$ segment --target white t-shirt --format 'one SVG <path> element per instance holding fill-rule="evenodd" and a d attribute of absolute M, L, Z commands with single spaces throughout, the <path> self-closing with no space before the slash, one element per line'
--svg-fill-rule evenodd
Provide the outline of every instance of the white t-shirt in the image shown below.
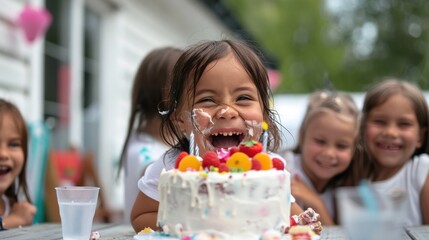
<path fill-rule="evenodd" d="M 298 175 L 303 182 L 314 192 L 319 194 L 320 198 L 321 198 L 328 212 L 332 218 L 335 216 L 334 197 L 332 189 L 327 189 L 322 193 L 318 193 L 316 189 L 310 180 L 304 172 L 302 166 L 301 155 L 288 151 L 285 155 L 286 160 L 287 164 L 287 168 L 291 174 L 292 179 L 294 175 Z M 312 206 L 307 206 L 301 202 L 297 198 L 296 202 L 304 210 L 310 207 L 313 208 Z"/>
<path fill-rule="evenodd" d="M 161 157 L 148 167 L 144 175 L 138 182 L 138 188 L 147 196 L 159 202 L 158 191 L 158 187 L 160 175 L 163 169 L 167 171 L 174 168 L 176 159 L 177 159 L 178 153 L 171 153 L 165 154 L 161 156 Z"/>
<path fill-rule="evenodd" d="M 426 154 L 421 154 L 408 161 L 397 174 L 388 179 L 383 181 L 373 182 L 373 185 L 375 189 L 379 194 L 384 196 L 398 190 L 402 190 L 405 191 L 407 197 L 404 208 L 405 212 L 404 222 L 405 226 L 422 225 L 422 218 L 420 204 L 420 194 L 424 184 L 429 175 L 429 156 Z"/>
<path fill-rule="evenodd" d="M 152 163 L 160 157 L 170 147 L 155 139 L 149 135 L 144 133 L 133 133 L 130 137 L 127 147 L 126 153 L 125 172 L 125 207 L 124 211 L 125 222 L 130 222 L 130 214 L 135 200 L 139 191 L 137 184 L 142 175 L 144 170 Z"/>
<path fill-rule="evenodd" d="M 148 167 L 146 171 L 144 176 L 139 180 L 138 185 L 139 189 L 147 196 L 159 202 L 158 190 L 159 178 L 162 171 L 164 169 L 167 171 L 173 169 L 179 152 L 175 152 L 177 153 L 172 153 L 162 157 Z M 275 157 L 280 159 L 285 162 L 283 158 L 276 154 L 271 153 L 269 154 L 272 158 Z M 295 202 L 295 199 L 291 195 L 291 202 Z"/>

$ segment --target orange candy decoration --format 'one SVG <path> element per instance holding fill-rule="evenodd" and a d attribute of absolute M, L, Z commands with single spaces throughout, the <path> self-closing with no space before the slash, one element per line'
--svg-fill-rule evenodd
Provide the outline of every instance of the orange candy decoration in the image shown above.
<path fill-rule="evenodd" d="M 230 170 L 231 169 L 240 169 L 245 172 L 245 171 L 249 171 L 251 168 L 251 161 L 247 155 L 241 152 L 235 152 L 227 161 L 227 163 L 226 163 Z"/>
<path fill-rule="evenodd" d="M 197 171 L 201 168 L 201 163 L 196 156 L 192 155 L 190 155 L 183 157 L 183 158 L 180 162 L 178 168 L 180 171 L 184 172 L 190 169 Z"/>
<path fill-rule="evenodd" d="M 271 159 L 269 155 L 265 153 L 258 153 L 252 158 L 259 161 L 261 165 L 261 170 L 268 170 L 273 168 L 273 165 Z"/>

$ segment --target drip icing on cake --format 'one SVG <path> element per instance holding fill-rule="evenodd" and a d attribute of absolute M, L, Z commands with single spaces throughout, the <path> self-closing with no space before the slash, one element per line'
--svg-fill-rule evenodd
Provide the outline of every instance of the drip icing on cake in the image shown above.
<path fill-rule="evenodd" d="M 286 171 L 280 171 L 273 169 L 262 171 L 254 171 L 225 173 L 202 171 L 180 171 L 176 169 L 168 171 L 162 171 L 159 184 L 160 202 L 158 214 L 158 224 L 166 232 L 179 237 L 194 233 L 205 232 L 214 232 L 226 239 L 259 239 L 263 232 L 272 229 L 282 230 L 289 227 L 290 215 L 290 174 Z"/>
<path fill-rule="evenodd" d="M 161 172 L 158 188 L 159 193 L 158 225 L 163 229 L 164 233 L 183 238 L 197 234 L 208 234 L 223 239 L 239 239 L 260 240 L 275 232 L 283 235 L 290 227 L 291 194 L 290 185 L 290 173 L 286 171 L 283 160 L 275 158 L 263 151 L 267 143 L 260 143 L 256 141 L 244 141 L 240 145 L 225 149 L 220 149 L 216 152 L 207 151 L 202 158 L 184 152 L 180 153 L 173 170 Z"/>

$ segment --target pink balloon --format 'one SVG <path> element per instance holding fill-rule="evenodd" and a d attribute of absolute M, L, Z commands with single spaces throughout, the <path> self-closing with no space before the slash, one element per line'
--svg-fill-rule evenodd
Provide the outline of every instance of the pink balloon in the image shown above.
<path fill-rule="evenodd" d="M 30 43 L 34 42 L 40 36 L 45 33 L 46 29 L 50 26 L 52 19 L 50 12 L 43 8 L 38 8 L 26 5 L 21 12 L 18 19 L 17 23 L 23 31 L 25 35 L 26 40 Z"/>

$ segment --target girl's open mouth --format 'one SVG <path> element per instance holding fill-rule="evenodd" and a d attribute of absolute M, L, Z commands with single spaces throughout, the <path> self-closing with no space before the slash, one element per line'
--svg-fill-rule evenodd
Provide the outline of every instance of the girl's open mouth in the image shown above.
<path fill-rule="evenodd" d="M 8 173 L 13 170 L 12 169 L 12 168 L 8 166 L 0 166 L 0 175 L 3 175 Z"/>
<path fill-rule="evenodd" d="M 227 149 L 231 147 L 237 146 L 242 142 L 244 138 L 244 134 L 243 133 L 235 132 L 221 132 L 210 135 L 208 139 L 214 148 L 222 148 Z"/>

